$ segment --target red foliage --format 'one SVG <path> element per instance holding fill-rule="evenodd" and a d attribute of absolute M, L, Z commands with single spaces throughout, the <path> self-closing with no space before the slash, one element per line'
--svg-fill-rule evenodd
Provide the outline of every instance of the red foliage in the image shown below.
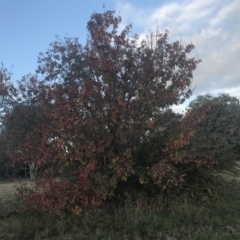
<path fill-rule="evenodd" d="M 136 35 L 130 36 L 131 25 L 127 26 L 123 31 L 119 32 L 118 26 L 121 21 L 121 17 L 115 17 L 111 10 L 103 14 L 93 14 L 87 26 L 90 35 L 85 46 L 81 46 L 76 39 L 65 38 L 65 41 L 56 40 L 45 54 L 41 54 L 38 61 L 39 65 L 37 72 L 40 77 L 32 76 L 26 76 L 20 84 L 18 92 L 28 104 L 38 105 L 41 113 L 38 117 L 37 126 L 32 128 L 29 137 L 18 150 L 18 156 L 11 156 L 17 161 L 27 162 L 32 161 L 36 162 L 42 172 L 36 182 L 37 193 L 32 193 L 25 197 L 30 202 L 38 209 L 51 211 L 71 208 L 74 213 L 80 213 L 83 206 L 87 204 L 98 204 L 120 192 L 126 195 L 131 189 L 132 179 L 137 178 L 141 182 L 141 173 L 145 171 L 145 177 L 149 180 L 143 184 L 150 184 L 151 180 L 160 189 L 166 186 L 162 179 L 175 184 L 184 182 L 185 173 L 179 173 L 177 167 L 171 163 L 184 164 L 188 162 L 194 162 L 199 165 L 205 163 L 200 159 L 194 159 L 192 152 L 178 151 L 187 145 L 195 131 L 188 124 L 199 121 L 203 116 L 195 116 L 188 112 L 179 126 L 180 131 L 174 140 L 165 143 L 163 149 L 158 149 L 166 158 L 157 158 L 151 163 L 143 163 L 135 157 L 137 151 L 149 141 L 148 132 L 161 132 L 166 128 L 167 124 L 163 117 L 167 109 L 174 104 L 179 104 L 191 95 L 191 88 L 192 72 L 200 61 L 185 56 L 195 47 L 191 44 L 184 48 L 178 41 L 172 44 L 167 43 L 168 35 L 167 31 L 163 34 L 157 34 L 157 42 L 155 48 L 151 48 L 144 40 L 140 44 Z M 119 189 L 122 183 L 129 183 L 129 190 Z"/>

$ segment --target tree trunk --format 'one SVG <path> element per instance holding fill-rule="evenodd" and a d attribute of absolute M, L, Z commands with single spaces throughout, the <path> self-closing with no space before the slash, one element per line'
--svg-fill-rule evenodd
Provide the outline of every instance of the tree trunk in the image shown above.
<path fill-rule="evenodd" d="M 29 164 L 30 174 L 30 178 L 31 180 L 35 180 L 36 178 L 36 174 L 38 167 L 34 162 L 33 162 Z"/>

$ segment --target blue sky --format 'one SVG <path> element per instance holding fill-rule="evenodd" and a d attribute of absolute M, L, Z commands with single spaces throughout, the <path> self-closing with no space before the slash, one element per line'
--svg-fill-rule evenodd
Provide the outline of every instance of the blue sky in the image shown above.
<path fill-rule="evenodd" d="M 181 39 L 181 43 L 185 45 L 192 42 L 195 46 L 192 56 L 201 58 L 203 61 L 194 73 L 194 77 L 192 86 L 196 87 L 192 100 L 196 95 L 210 93 L 215 94 L 225 92 L 240 98 L 240 4 L 240 0 L 175 0 L 171 1 L 149 0 L 145 1 L 141 0 L 106 0 L 102 1 L 96 0 L 0 0 L 0 60 L 13 74 L 13 80 L 20 80 L 23 75 L 30 73 L 34 73 L 37 66 L 37 59 L 39 52 L 45 52 L 51 42 L 55 40 L 55 36 L 58 35 L 62 38 L 66 35 L 70 37 L 78 37 L 80 42 L 84 45 L 87 34 L 86 24 L 93 12 L 103 12 L 103 2 L 106 10 L 114 10 L 122 16 L 122 27 L 132 22 L 133 26 L 133 33 L 139 34 L 141 39 L 146 36 L 148 29 L 155 30 L 158 23 L 160 31 L 165 29 L 169 29 L 169 41 L 172 42 Z M 181 108 L 175 107 L 176 110 Z"/>

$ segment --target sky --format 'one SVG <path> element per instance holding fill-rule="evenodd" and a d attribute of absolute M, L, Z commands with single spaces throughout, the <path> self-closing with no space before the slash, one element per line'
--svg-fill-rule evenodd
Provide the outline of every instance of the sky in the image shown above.
<path fill-rule="evenodd" d="M 132 32 L 138 34 L 142 40 L 150 30 L 155 31 L 158 25 L 159 31 L 169 30 L 169 42 L 179 41 L 184 45 L 192 43 L 196 46 L 190 56 L 202 60 L 193 74 L 192 88 L 194 88 L 193 96 L 181 106 L 175 106 L 174 109 L 179 112 L 190 103 L 196 96 L 208 93 L 215 95 L 219 93 L 228 93 L 232 96 L 240 98 L 240 0 L 172 0 L 174 1 L 160 0 L 67 0 L 0 0 L 0 60 L 12 73 L 12 80 L 19 80 L 25 75 L 29 73 L 35 73 L 39 52 L 46 52 L 50 43 L 54 41 L 57 35 L 61 38 L 68 37 L 79 38 L 79 42 L 84 45 L 88 33 L 86 27 L 92 13 L 96 12 L 101 13 L 108 10 L 115 10 L 122 18 L 121 28 L 131 23 L 133 26 Z"/>

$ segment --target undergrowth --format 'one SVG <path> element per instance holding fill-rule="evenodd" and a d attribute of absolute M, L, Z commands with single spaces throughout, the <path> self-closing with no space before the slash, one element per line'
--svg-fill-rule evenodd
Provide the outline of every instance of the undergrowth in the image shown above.
<path fill-rule="evenodd" d="M 197 239 L 240 239 L 240 183 L 235 181 L 221 183 L 221 197 L 200 199 L 196 196 L 191 198 L 186 194 L 180 196 L 176 199 L 172 199 L 170 203 L 164 207 L 157 206 L 157 204 L 145 205 L 140 206 L 130 202 L 127 202 L 123 205 L 117 207 L 107 206 L 97 209 L 89 208 L 84 210 L 80 216 L 69 214 L 60 216 L 43 212 L 38 212 L 30 209 L 23 211 L 16 211 L 16 202 L 12 201 L 5 201 L 0 203 L 1 214 L 0 227 L 0 240 L 23 239 L 30 240 L 51 239 L 130 239 Z M 6 209 L 9 211 L 7 215 Z"/>

